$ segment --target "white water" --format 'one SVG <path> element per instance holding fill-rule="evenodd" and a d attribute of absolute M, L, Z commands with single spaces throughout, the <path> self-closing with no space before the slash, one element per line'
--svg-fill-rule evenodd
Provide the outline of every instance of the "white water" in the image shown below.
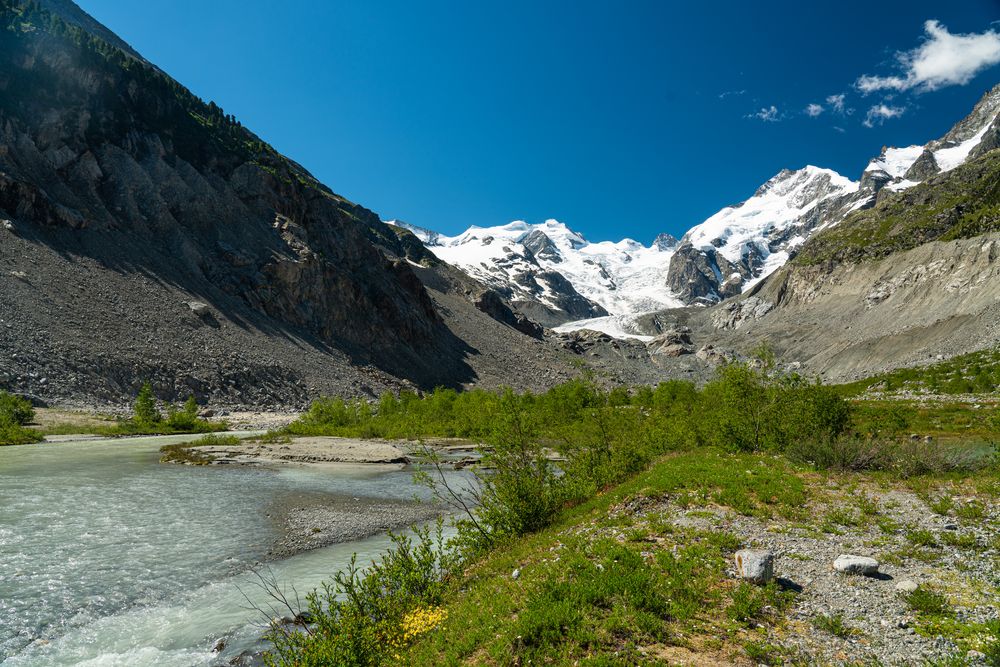
<path fill-rule="evenodd" d="M 161 437 L 0 448 L 0 657 L 3 667 L 74 665 L 150 665 L 183 666 L 221 664 L 255 644 L 264 620 L 244 599 L 244 592 L 262 607 L 268 599 L 254 584 L 253 568 L 273 544 L 280 531 L 267 514 L 287 493 L 324 492 L 351 498 L 410 499 L 416 491 L 409 472 L 400 467 L 290 468 L 272 470 L 218 466 L 196 467 L 158 464 L 158 446 L 185 439 Z M 355 551 L 364 564 L 389 544 L 385 536 L 311 551 L 266 565 L 277 580 L 304 593 L 345 565 Z M 221 654 L 211 652 L 216 640 L 226 637 L 227 647 Z"/>

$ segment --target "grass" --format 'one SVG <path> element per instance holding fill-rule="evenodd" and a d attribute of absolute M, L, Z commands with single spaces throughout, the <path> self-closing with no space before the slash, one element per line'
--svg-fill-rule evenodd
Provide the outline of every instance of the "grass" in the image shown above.
<path fill-rule="evenodd" d="M 859 634 L 858 630 L 847 625 L 844 620 L 843 615 L 838 613 L 829 615 L 823 614 L 815 616 L 812 620 L 813 627 L 837 637 L 846 639 L 854 635 Z"/>
<path fill-rule="evenodd" d="M 627 515 L 627 530 L 622 531 L 619 507 L 632 498 L 674 498 L 685 492 L 695 504 L 724 505 L 742 513 L 769 516 L 803 506 L 808 495 L 803 481 L 789 464 L 761 455 L 732 455 L 709 451 L 671 455 L 659 460 L 648 471 L 569 510 L 554 526 L 524 537 L 486 556 L 452 582 L 445 597 L 448 614 L 442 630 L 423 637 L 399 657 L 402 665 L 433 665 L 469 662 L 493 664 L 636 664 L 655 654 L 657 646 L 685 645 L 697 637 L 714 641 L 721 637 L 733 639 L 750 627 L 778 624 L 794 594 L 773 584 L 763 587 L 733 583 L 726 575 L 726 565 L 733 552 L 742 546 L 734 536 L 723 532 L 679 528 L 663 531 L 660 514 Z M 621 530 L 630 541 L 614 539 Z M 511 579 L 513 569 L 520 569 L 519 579 Z M 615 656 L 602 662 L 595 656 Z"/>
<path fill-rule="evenodd" d="M 846 392 L 855 395 L 870 391 L 900 392 L 906 391 L 944 395 L 1000 392 L 1000 347 L 961 355 L 927 365 L 898 369 L 842 386 Z"/>
<path fill-rule="evenodd" d="M 964 504 L 960 505 L 955 508 L 955 516 L 963 520 L 972 522 L 982 520 L 986 515 L 986 510 L 982 503 L 974 500 Z"/>
<path fill-rule="evenodd" d="M 28 428 L 19 424 L 7 422 L 0 422 L 0 446 L 24 445 L 38 442 L 44 439 L 43 435 L 34 429 Z"/>
<path fill-rule="evenodd" d="M 939 545 L 933 533 L 925 529 L 915 529 L 907 532 L 906 535 L 906 539 L 913 545 L 919 547 L 938 547 Z"/>
<path fill-rule="evenodd" d="M 941 536 L 943 544 L 961 549 L 969 550 L 978 549 L 978 543 L 974 534 L 970 533 L 960 533 L 952 531 L 945 531 Z"/>
<path fill-rule="evenodd" d="M 946 597 L 939 593 L 923 588 L 918 588 L 906 595 L 905 600 L 910 608 L 912 610 L 920 615 L 937 617 L 946 616 L 951 616 L 953 611 Z"/>

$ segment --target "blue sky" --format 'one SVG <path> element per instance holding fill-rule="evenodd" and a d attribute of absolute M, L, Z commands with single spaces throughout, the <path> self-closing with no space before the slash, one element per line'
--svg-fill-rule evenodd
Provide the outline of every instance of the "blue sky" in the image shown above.
<path fill-rule="evenodd" d="M 631 237 L 648 243 L 660 231 L 679 235 L 725 205 L 741 201 L 778 170 L 816 164 L 855 178 L 883 145 L 908 145 L 939 137 L 1000 79 L 1000 4 L 997 0 L 845 2 L 549 2 L 527 1 L 483 2 L 188 0 L 77 0 L 81 6 L 205 100 L 212 100 L 341 194 L 381 214 L 448 233 L 520 219 L 535 221 L 556 217 L 593 240 Z"/>

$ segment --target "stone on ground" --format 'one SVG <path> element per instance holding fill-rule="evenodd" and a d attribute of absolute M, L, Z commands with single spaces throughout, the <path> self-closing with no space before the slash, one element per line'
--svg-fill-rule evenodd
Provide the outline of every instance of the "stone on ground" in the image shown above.
<path fill-rule="evenodd" d="M 759 584 L 765 584 L 773 578 L 773 572 L 774 554 L 769 551 L 741 550 L 736 552 L 735 557 L 737 572 L 742 579 Z"/>
<path fill-rule="evenodd" d="M 837 572 L 848 574 L 873 575 L 878 573 L 879 565 L 878 561 L 869 557 L 846 554 L 837 557 L 832 565 Z"/>

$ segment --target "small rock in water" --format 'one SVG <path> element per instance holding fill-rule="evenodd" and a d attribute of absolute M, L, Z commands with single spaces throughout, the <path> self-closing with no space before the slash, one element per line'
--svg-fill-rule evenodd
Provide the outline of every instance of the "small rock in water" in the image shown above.
<path fill-rule="evenodd" d="M 878 573 L 879 563 L 874 558 L 847 554 L 837 556 L 833 564 L 834 569 L 838 572 L 846 574 L 850 574 L 873 575 Z"/>
<path fill-rule="evenodd" d="M 517 580 L 520 576 L 520 569 L 515 569 L 512 573 L 511 577 L 513 578 L 511 579 Z"/>
<path fill-rule="evenodd" d="M 773 577 L 774 554 L 769 551 L 741 550 L 735 553 L 735 562 L 738 574 L 743 579 L 754 583 L 763 584 L 769 582 Z"/>
<path fill-rule="evenodd" d="M 895 589 L 898 593 L 907 594 L 912 593 L 919 588 L 919 584 L 912 580 L 902 580 L 895 585 Z"/>
<path fill-rule="evenodd" d="M 214 645 L 212 651 L 215 653 L 220 653 L 225 649 L 227 644 L 225 638 L 220 638 Z"/>

